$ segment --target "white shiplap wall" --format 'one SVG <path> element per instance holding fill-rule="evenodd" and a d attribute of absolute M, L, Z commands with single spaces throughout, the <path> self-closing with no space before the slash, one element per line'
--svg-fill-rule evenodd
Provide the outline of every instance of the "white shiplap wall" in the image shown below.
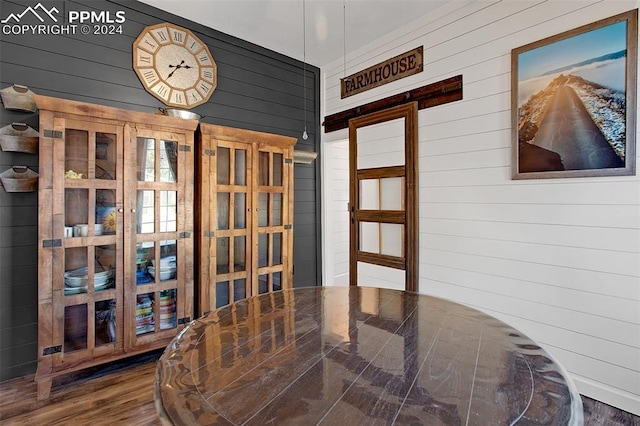
<path fill-rule="evenodd" d="M 322 159 L 323 216 L 322 233 L 324 253 L 323 277 L 325 277 L 325 281 L 334 285 L 349 286 L 349 222 L 350 218 L 348 210 L 349 196 L 349 148 L 348 139 L 324 144 L 321 151 Z"/>
<path fill-rule="evenodd" d="M 510 49 L 639 7 L 638 0 L 568 1 L 452 1 L 428 16 L 414 21 L 346 58 L 347 75 L 421 45 L 425 48 L 425 72 L 343 100 L 339 97 L 339 78 L 344 76 L 343 59 L 322 69 L 324 116 L 462 73 L 464 100 L 419 111 L 419 245 L 419 291 L 463 302 L 495 316 L 523 331 L 553 354 L 570 373 L 581 393 L 640 416 L 640 177 L 585 178 L 511 181 L 510 74 Z M 333 157 L 324 156 L 324 182 L 333 179 L 333 191 L 325 194 L 325 224 L 344 223 L 345 194 L 340 183 L 347 165 L 344 151 L 331 150 Z M 325 240 L 325 284 L 330 285 L 332 278 L 344 273 L 345 246 L 339 238 Z M 348 133 L 343 130 L 322 135 L 325 146 L 342 147 Z M 349 232 L 334 226 L 334 232 Z"/>

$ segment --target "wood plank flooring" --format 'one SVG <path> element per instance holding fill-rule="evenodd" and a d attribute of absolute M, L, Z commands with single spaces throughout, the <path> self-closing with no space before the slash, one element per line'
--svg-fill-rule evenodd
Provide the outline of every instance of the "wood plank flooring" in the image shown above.
<path fill-rule="evenodd" d="M 93 426 L 110 425 L 161 425 L 155 410 L 153 395 L 156 362 L 162 352 L 157 351 L 152 353 L 98 367 L 54 380 L 50 399 L 46 401 L 36 401 L 36 387 L 32 375 L 22 377 L 0 383 L 0 425 L 27 425 L 31 426 L 46 425 L 89 425 Z M 640 426 L 640 417 L 627 413 L 583 396 L 586 426 Z"/>
<path fill-rule="evenodd" d="M 33 374 L 4 382 L 0 384 L 0 425 L 89 425 L 93 426 L 110 425 L 161 425 L 155 409 L 153 394 L 156 362 L 162 351 L 150 353 L 55 379 L 51 391 L 51 398 L 47 401 L 36 401 L 36 387 Z"/>

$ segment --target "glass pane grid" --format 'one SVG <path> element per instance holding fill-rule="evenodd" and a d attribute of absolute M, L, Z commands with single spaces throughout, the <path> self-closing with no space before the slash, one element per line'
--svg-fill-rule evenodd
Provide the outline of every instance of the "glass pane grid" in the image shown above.
<path fill-rule="evenodd" d="M 359 179 L 359 208 L 363 210 L 387 210 L 400 211 L 404 210 L 404 177 L 389 177 L 391 178 L 369 179 Z"/>
<path fill-rule="evenodd" d="M 230 143 L 228 147 L 218 147 L 218 161 L 216 201 L 217 230 L 224 231 L 216 234 L 216 272 L 218 279 L 212 288 L 216 307 L 224 306 L 250 296 L 252 286 L 256 285 L 259 294 L 281 289 L 283 278 L 282 266 L 284 259 L 284 232 L 268 228 L 284 226 L 285 182 L 284 154 L 270 151 L 257 151 L 253 161 L 256 178 L 257 206 L 251 205 L 252 197 L 249 191 L 247 164 L 250 151 L 243 149 L 238 149 Z M 250 269 L 247 265 L 247 255 L 254 250 L 257 267 L 270 269 L 259 274 L 257 282 L 252 284 L 247 274 Z M 243 231 L 249 224 L 248 217 L 258 221 L 255 225 L 261 228 L 267 228 L 257 234 L 249 246 L 249 237 Z"/>
<path fill-rule="evenodd" d="M 404 257 L 404 225 L 400 224 L 372 222 L 359 222 L 359 229 L 360 238 L 359 243 L 359 250 L 365 252 L 377 254 L 386 255 L 397 257 Z"/>

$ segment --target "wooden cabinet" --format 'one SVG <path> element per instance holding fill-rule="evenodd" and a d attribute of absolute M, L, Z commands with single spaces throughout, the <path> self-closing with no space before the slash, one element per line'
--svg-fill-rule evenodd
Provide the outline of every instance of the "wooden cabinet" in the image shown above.
<path fill-rule="evenodd" d="M 136 112 L 40 96 L 35 96 L 40 113 L 39 254 L 39 330 L 37 382 L 39 399 L 48 398 L 53 378 L 64 373 L 165 346 L 193 316 L 194 282 L 194 220 L 193 216 L 194 186 L 194 133 L 197 121 Z"/>
<path fill-rule="evenodd" d="M 293 148 L 296 138 L 207 124 L 200 124 L 198 155 L 199 164 L 197 202 L 197 221 L 201 228 L 197 236 L 199 281 L 198 302 L 198 314 L 202 315 L 216 308 L 252 296 L 291 287 L 293 271 L 292 253 L 293 239 Z"/>

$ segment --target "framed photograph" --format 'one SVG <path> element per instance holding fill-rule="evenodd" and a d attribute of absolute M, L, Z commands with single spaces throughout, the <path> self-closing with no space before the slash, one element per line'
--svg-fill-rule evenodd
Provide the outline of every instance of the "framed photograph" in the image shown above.
<path fill-rule="evenodd" d="M 638 10 L 637 9 L 572 30 L 512 50 L 512 91 L 513 179 L 521 179 L 635 175 L 635 169 L 637 72 Z"/>

